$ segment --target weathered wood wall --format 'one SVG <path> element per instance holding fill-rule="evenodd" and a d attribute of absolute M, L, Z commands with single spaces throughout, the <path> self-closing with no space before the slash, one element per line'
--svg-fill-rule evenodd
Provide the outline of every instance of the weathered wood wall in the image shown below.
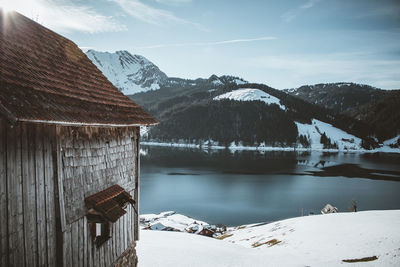
<path fill-rule="evenodd" d="M 127 209 L 127 213 L 119 219 L 116 223 L 112 224 L 110 234 L 111 238 L 108 240 L 98 248 L 97 248 L 95 243 L 93 243 L 90 234 L 86 217 L 80 219 L 67 226 L 63 236 L 65 246 L 63 250 L 63 266 L 75 266 L 80 267 L 93 266 L 104 267 L 111 266 L 115 263 L 122 253 L 124 253 L 135 240 L 134 231 L 136 224 L 136 216 L 133 208 L 129 205 Z"/>
<path fill-rule="evenodd" d="M 127 213 L 111 226 L 111 238 L 98 249 L 93 243 L 88 228 L 86 217 L 85 197 L 94 194 L 117 183 L 133 195 L 137 194 L 135 188 L 136 184 L 138 153 L 137 141 L 139 132 L 139 128 L 61 127 L 57 127 L 58 144 L 61 161 L 59 166 L 62 185 L 60 189 L 61 206 L 61 217 L 65 216 L 65 227 L 63 235 L 65 246 L 62 253 L 65 266 L 110 266 L 130 245 L 135 239 L 135 232 L 137 217 L 132 207 L 128 206 Z"/>
<path fill-rule="evenodd" d="M 0 266 L 110 266 L 137 239 L 138 219 L 133 207 L 128 206 L 127 213 L 111 226 L 111 238 L 99 248 L 93 244 L 85 215 L 86 211 L 84 201 L 84 197 L 98 192 L 114 184 L 120 184 L 137 199 L 138 195 L 137 185 L 138 181 L 138 149 L 139 128 L 122 128 L 71 127 L 21 123 L 12 126 L 0 117 Z"/>
<path fill-rule="evenodd" d="M 55 127 L 49 126 L 20 123 L 12 126 L 0 118 L 0 238 L 0 266 L 56 266 L 56 236 L 54 190 L 54 163 L 52 155 L 52 146 L 55 142 L 54 136 Z"/>
<path fill-rule="evenodd" d="M 57 126 L 57 133 L 61 157 L 60 173 L 64 192 L 62 192 L 65 209 L 66 224 L 69 224 L 83 217 L 86 213 L 86 209 L 84 200 L 86 196 L 96 193 L 113 185 L 118 184 L 128 191 L 135 190 L 136 154 L 137 148 L 134 141 L 137 139 L 136 128 L 110 128 L 88 127 L 65 127 Z"/>

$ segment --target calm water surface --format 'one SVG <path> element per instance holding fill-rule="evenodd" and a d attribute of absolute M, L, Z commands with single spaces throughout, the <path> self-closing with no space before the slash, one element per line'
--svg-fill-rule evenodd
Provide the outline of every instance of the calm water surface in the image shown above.
<path fill-rule="evenodd" d="M 212 223 L 222 223 L 229 226 L 259 222 L 271 221 L 298 216 L 312 212 L 317 214 L 325 204 L 329 203 L 337 207 L 341 211 L 346 211 L 351 207 L 353 198 L 357 201 L 359 210 L 383 209 L 400 209 L 400 181 L 375 180 L 363 178 L 348 178 L 350 171 L 340 169 L 330 176 L 326 174 L 322 177 L 314 176 L 307 171 L 323 171 L 325 167 L 352 164 L 362 171 L 366 169 L 373 175 L 377 175 L 381 178 L 395 179 L 400 178 L 400 155 L 386 154 L 346 154 L 342 153 L 330 154 L 319 153 L 269 152 L 244 151 L 233 153 L 227 150 L 202 151 L 197 149 L 188 149 L 142 146 L 146 154 L 141 156 L 141 192 L 140 213 L 157 213 L 170 210 Z M 393 171 L 381 175 L 379 171 Z"/>

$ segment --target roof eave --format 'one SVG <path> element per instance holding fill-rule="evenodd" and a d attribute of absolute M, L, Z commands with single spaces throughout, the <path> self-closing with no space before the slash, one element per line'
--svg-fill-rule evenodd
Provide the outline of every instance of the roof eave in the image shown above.
<path fill-rule="evenodd" d="M 82 126 L 103 127 L 132 127 L 147 126 L 151 126 L 159 124 L 158 122 L 144 123 L 128 123 L 124 124 L 108 123 L 94 123 L 78 122 L 58 121 L 39 120 L 27 119 L 17 119 L 17 121 L 25 122 L 38 123 L 52 124 L 56 125 L 69 126 Z"/>

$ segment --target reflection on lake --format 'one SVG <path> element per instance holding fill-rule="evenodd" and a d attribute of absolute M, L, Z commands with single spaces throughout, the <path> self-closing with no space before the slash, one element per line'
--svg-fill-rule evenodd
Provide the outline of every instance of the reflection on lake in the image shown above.
<path fill-rule="evenodd" d="M 222 223 L 228 225 L 236 225 L 267 221 L 272 221 L 301 215 L 302 209 L 305 215 L 311 212 L 318 214 L 325 204 L 329 203 L 337 207 L 341 211 L 346 211 L 351 207 L 353 198 L 357 201 L 359 210 L 383 209 L 400 209 L 400 155 L 386 154 L 347 154 L 341 153 L 329 154 L 314 152 L 303 153 L 274 151 L 270 152 L 242 151 L 233 154 L 226 150 L 203 151 L 196 149 L 186 149 L 144 146 L 142 148 L 146 153 L 141 156 L 141 192 L 140 213 L 155 213 L 170 210 L 212 223 Z M 388 180 L 374 180 L 370 177 L 386 178 Z"/>

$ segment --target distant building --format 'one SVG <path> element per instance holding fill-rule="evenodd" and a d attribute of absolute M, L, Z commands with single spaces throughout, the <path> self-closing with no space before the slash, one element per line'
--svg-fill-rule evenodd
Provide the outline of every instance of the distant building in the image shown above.
<path fill-rule="evenodd" d="M 324 208 L 321 211 L 322 214 L 337 213 L 338 211 L 338 209 L 330 204 L 326 204 Z"/>
<path fill-rule="evenodd" d="M 157 124 L 151 116 L 112 85 L 79 48 L 76 44 L 16 12 L 4 14 L 0 9 L 0 266 L 136 266 L 135 242 L 138 238 L 139 149 L 139 126 Z"/>

